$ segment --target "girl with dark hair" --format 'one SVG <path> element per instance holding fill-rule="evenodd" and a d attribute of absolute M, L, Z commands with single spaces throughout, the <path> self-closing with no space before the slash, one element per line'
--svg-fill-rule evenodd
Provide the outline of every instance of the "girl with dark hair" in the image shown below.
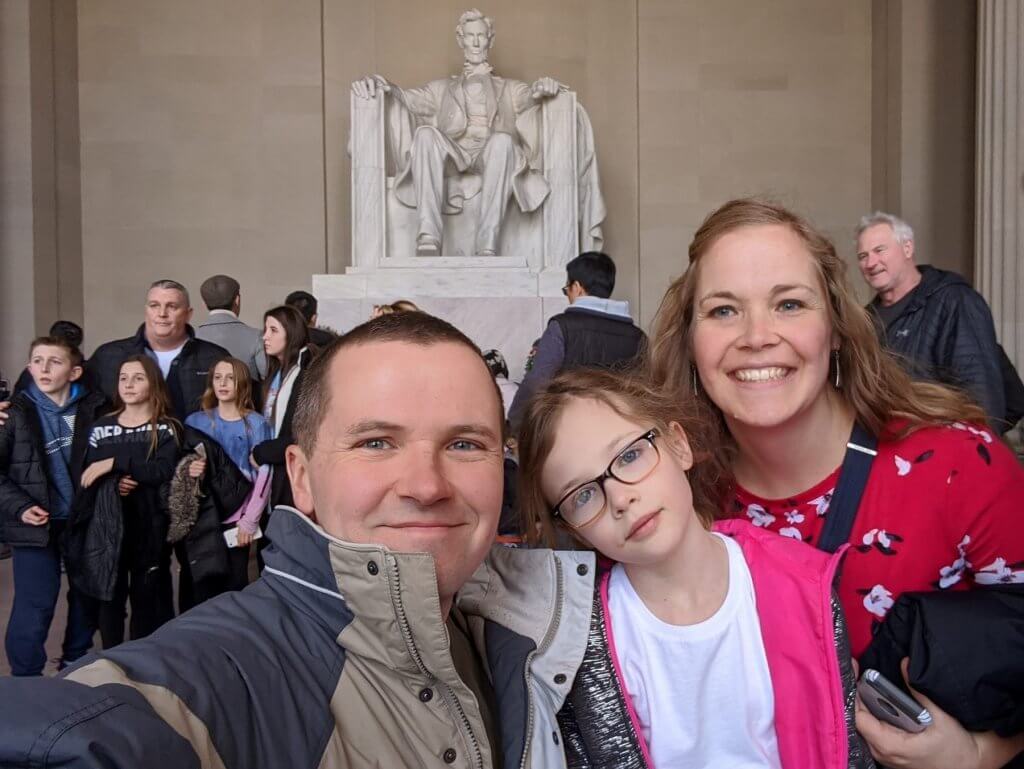
<path fill-rule="evenodd" d="M 292 494 L 285 466 L 285 448 L 294 442 L 292 427 L 295 405 L 302 388 L 304 371 L 313 358 L 308 346 L 307 326 L 301 313 L 289 306 L 280 306 L 265 312 L 263 341 L 269 364 L 265 387 L 264 414 L 272 429 L 273 437 L 255 446 L 252 455 L 252 466 L 270 465 L 272 472 L 270 507 L 293 504 Z"/>
<path fill-rule="evenodd" d="M 131 603 L 130 639 L 134 640 L 148 635 L 174 616 L 170 567 L 171 550 L 166 540 L 169 521 L 167 510 L 167 490 L 180 456 L 180 424 L 170 416 L 170 398 L 156 363 L 146 355 L 132 355 L 120 365 L 113 413 L 96 421 L 92 428 L 81 485 L 85 490 L 113 474 L 121 501 L 123 525 L 113 598 L 100 604 L 99 625 L 104 650 L 123 642 L 127 600 Z"/>
<path fill-rule="evenodd" d="M 896 361 L 882 349 L 872 322 L 847 283 L 844 263 L 829 240 L 806 220 L 778 205 L 755 200 L 733 200 L 706 217 L 689 247 L 689 269 L 669 287 L 656 319 L 651 353 L 654 381 L 682 401 L 695 398 L 712 410 L 725 449 L 726 471 L 718 485 L 722 516 L 746 518 L 758 527 L 831 551 L 850 543 L 838 591 L 848 619 L 853 655 L 863 656 L 878 627 L 903 593 L 973 590 L 1024 583 L 1024 534 L 1019 523 L 1020 500 L 1024 495 L 1024 469 L 987 426 L 984 411 L 961 393 L 933 383 L 912 381 Z M 908 735 L 860 710 L 857 724 L 882 763 L 908 767 L 998 767 L 1024 748 L 1024 735 L 1005 739 L 993 731 L 970 733 L 932 702 L 923 700 L 936 722 L 919 735 Z M 923 656 L 914 655 L 907 681 L 928 664 Z"/>
<path fill-rule="evenodd" d="M 600 568 L 586 650 L 561 720 L 567 751 L 580 753 L 569 765 L 660 767 L 707 766 L 837 769 L 872 766 L 853 728 L 855 683 L 842 613 L 832 591 L 841 558 L 765 532 L 746 521 L 715 522 L 715 485 L 722 470 L 711 417 L 694 400 L 678 401 L 636 376 L 582 368 L 558 376 L 530 402 L 520 435 L 520 499 L 528 531 L 554 545 L 558 531 L 613 562 Z"/>
<path fill-rule="evenodd" d="M 266 418 L 254 409 L 252 397 L 252 382 L 247 364 L 235 358 L 227 357 L 218 362 L 210 371 L 201 403 L 202 410 L 189 415 L 185 424 L 210 436 L 221 446 L 247 479 L 257 481 L 257 485 L 244 506 L 224 519 L 225 530 L 236 529 L 235 546 L 229 549 L 231 568 L 231 589 L 243 589 L 248 583 L 248 568 L 250 545 L 257 533 L 261 510 L 256 503 L 261 497 L 257 474 L 249 461 L 254 447 L 274 436 Z M 267 483 L 266 471 L 262 480 Z"/>

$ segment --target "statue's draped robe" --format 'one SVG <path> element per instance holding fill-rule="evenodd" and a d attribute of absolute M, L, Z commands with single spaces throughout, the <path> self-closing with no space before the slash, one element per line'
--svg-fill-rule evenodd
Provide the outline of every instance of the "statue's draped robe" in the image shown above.
<path fill-rule="evenodd" d="M 464 202 L 480 192 L 481 176 L 472 172 L 476 154 L 459 143 L 470 125 L 464 75 L 457 75 L 433 81 L 420 88 L 396 90 L 385 101 L 388 176 L 395 176 L 394 192 L 399 202 L 411 208 L 417 208 L 412 175 L 412 141 L 416 128 L 423 125 L 433 126 L 451 142 L 449 149 L 454 167 L 446 178 L 445 191 L 438 191 L 444 214 L 461 213 Z M 533 212 L 542 205 L 551 189 L 543 175 L 542 118 L 541 104 L 532 97 L 530 87 L 524 82 L 487 74 L 491 86 L 484 89 L 491 133 L 506 133 L 512 136 L 517 149 L 512 182 L 513 195 L 522 212 Z M 581 250 L 595 250 L 601 247 L 603 239 L 601 227 L 606 211 L 600 190 L 592 128 L 587 113 L 577 104 L 576 166 L 579 170 L 577 182 L 580 212 L 579 232 Z"/>

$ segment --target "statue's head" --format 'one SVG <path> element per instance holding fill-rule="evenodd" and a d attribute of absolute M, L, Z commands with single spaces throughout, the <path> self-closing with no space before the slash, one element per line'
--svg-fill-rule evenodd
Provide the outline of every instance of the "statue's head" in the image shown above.
<path fill-rule="evenodd" d="M 471 9 L 462 13 L 456 28 L 456 34 L 458 45 L 464 52 L 465 60 L 471 64 L 479 64 L 487 61 L 489 51 L 494 39 L 494 29 L 492 20 L 477 9 Z"/>

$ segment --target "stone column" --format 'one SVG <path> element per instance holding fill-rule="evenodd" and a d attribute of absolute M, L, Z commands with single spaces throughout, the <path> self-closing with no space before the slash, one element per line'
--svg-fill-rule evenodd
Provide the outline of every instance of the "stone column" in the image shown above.
<path fill-rule="evenodd" d="M 977 140 L 976 238 L 975 285 L 990 303 L 999 340 L 1020 371 L 1024 365 L 1024 126 L 1024 5 L 1018 0 L 979 0 Z"/>

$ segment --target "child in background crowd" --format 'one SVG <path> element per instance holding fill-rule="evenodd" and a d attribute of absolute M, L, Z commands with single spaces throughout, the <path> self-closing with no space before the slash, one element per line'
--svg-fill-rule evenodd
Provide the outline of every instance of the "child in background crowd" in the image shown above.
<path fill-rule="evenodd" d="M 270 477 L 266 470 L 259 479 L 250 462 L 252 451 L 255 446 L 273 437 L 271 426 L 265 417 L 253 409 L 252 382 L 248 368 L 242 361 L 229 357 L 218 362 L 208 375 L 207 386 L 201 401 L 202 410 L 189 415 L 185 424 L 207 434 L 218 443 L 247 478 L 257 482 L 246 504 L 224 522 L 225 530 L 237 528 L 237 546 L 229 549 L 231 564 L 231 589 L 243 589 L 248 583 L 248 565 L 251 543 L 258 529 L 259 520 L 267 497 L 265 490 Z"/>
<path fill-rule="evenodd" d="M 92 429 L 86 458 L 88 465 L 82 475 L 81 484 L 86 489 L 109 474 L 116 476 L 123 514 L 123 529 L 113 599 L 100 603 L 99 624 L 104 650 L 123 642 L 127 600 L 131 602 L 130 639 L 144 638 L 174 616 L 170 567 L 170 547 L 166 541 L 169 520 L 167 510 L 167 489 L 180 456 L 179 425 L 170 415 L 169 395 L 156 363 L 146 355 L 132 355 L 120 365 L 114 412 L 96 422 Z"/>
<path fill-rule="evenodd" d="M 832 769 L 870 764 L 853 728 L 854 680 L 844 622 L 833 588 L 841 555 L 828 555 L 800 542 L 775 536 L 737 519 L 712 525 L 720 450 L 708 437 L 714 434 L 693 403 L 682 404 L 637 378 L 598 370 L 579 370 L 558 376 L 530 404 L 520 436 L 520 498 L 529 533 L 541 532 L 550 543 L 556 526 L 615 563 L 600 574 L 588 647 L 567 703 L 573 717 L 562 720 L 567 749 L 583 753 L 581 765 L 778 767 Z"/>
<path fill-rule="evenodd" d="M 82 374 L 82 357 L 77 347 L 61 337 L 41 337 L 31 342 L 28 368 L 30 381 L 12 400 L 7 423 L 0 425 L 0 523 L 13 550 L 14 600 L 6 634 L 6 653 L 14 676 L 42 675 L 46 660 L 45 644 L 61 587 L 61 561 L 66 557 L 62 541 L 83 462 L 89 430 L 107 403 L 101 393 L 91 392 L 76 382 Z M 95 628 L 94 603 L 72 586 L 68 593 L 68 612 L 60 669 L 84 655 L 90 649 Z"/>

